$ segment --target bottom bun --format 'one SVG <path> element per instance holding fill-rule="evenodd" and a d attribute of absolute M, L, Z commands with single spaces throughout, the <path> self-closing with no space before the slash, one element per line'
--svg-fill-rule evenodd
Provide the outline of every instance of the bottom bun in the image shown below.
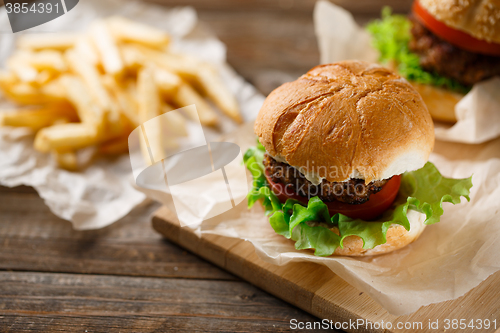
<path fill-rule="evenodd" d="M 411 83 L 421 96 L 425 103 L 431 115 L 434 120 L 449 122 L 456 122 L 457 120 L 455 114 L 455 106 L 465 95 L 458 93 L 443 88 L 411 82 Z"/>
<path fill-rule="evenodd" d="M 417 239 L 426 227 L 424 223 L 426 215 L 412 210 L 408 210 L 407 217 L 410 223 L 410 231 L 408 231 L 402 226 L 394 223 L 388 230 L 386 236 L 387 242 L 377 246 L 372 249 L 363 249 L 363 240 L 358 236 L 348 236 L 343 241 L 343 248 L 338 247 L 332 255 L 347 256 L 367 256 L 383 254 L 397 250 L 404 247 Z M 339 235 L 339 229 L 336 227 L 329 229 Z"/>

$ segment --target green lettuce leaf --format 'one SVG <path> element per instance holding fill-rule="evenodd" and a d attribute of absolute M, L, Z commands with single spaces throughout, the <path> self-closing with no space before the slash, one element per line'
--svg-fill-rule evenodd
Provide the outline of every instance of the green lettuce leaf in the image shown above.
<path fill-rule="evenodd" d="M 408 45 L 411 38 L 411 22 L 403 15 L 392 15 L 390 7 L 385 7 L 382 11 L 382 18 L 378 20 L 373 21 L 367 25 L 367 29 L 372 36 L 372 41 L 373 45 L 380 53 L 379 61 L 382 63 L 388 63 L 393 62 L 397 67 L 398 72 L 407 79 L 422 84 L 445 87 L 451 90 L 463 93 L 467 93 L 471 88 L 463 85 L 452 79 L 443 77 L 435 73 L 431 73 L 424 70 L 420 65 L 420 60 L 418 55 L 410 51 Z"/>
<path fill-rule="evenodd" d="M 390 226 L 394 224 L 402 225 L 406 230 L 410 230 L 410 223 L 407 217 L 408 210 L 415 210 L 426 215 L 425 224 L 438 223 L 443 212 L 442 202 L 449 202 L 455 204 L 460 203 L 461 197 L 470 200 L 469 195 L 472 184 L 471 177 L 463 179 L 454 179 L 443 177 L 433 164 L 429 162 L 421 169 L 403 174 L 399 193 L 394 205 L 375 221 L 366 221 L 359 219 L 353 219 L 338 213 L 331 218 L 326 204 L 318 197 L 310 198 L 306 208 L 296 200 L 288 199 L 283 205 L 270 189 L 264 174 L 263 158 L 265 150 L 259 143 L 258 146 L 248 149 L 244 156 L 244 163 L 253 175 L 253 185 L 248 197 L 248 205 L 250 209 L 257 201 L 261 200 L 271 225 L 275 232 L 289 239 L 294 240 L 296 249 L 314 249 L 317 256 L 330 256 L 338 246 L 342 247 L 344 238 L 353 235 L 359 236 L 363 241 L 363 249 L 371 249 L 386 242 L 386 233 Z M 329 229 L 333 227 L 338 227 L 338 234 Z"/>

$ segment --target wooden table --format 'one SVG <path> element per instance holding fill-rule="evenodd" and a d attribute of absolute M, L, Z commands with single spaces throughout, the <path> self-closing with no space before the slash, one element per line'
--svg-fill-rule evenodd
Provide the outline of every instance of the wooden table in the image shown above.
<path fill-rule="evenodd" d="M 115 332 L 187 331 L 240 332 L 277 332 L 290 330 L 290 319 L 294 318 L 300 321 L 318 321 L 318 319 L 244 282 L 165 240 L 151 229 L 150 215 L 159 207 L 153 203 L 140 207 L 112 226 L 96 231 L 74 231 L 69 223 L 54 216 L 34 190 L 26 187 L 8 188 L 0 187 L 0 332 L 42 331 Z M 319 58 L 312 20 L 313 0 L 211 0 L 191 0 L 191 4 L 198 10 L 200 20 L 208 25 L 227 46 L 229 63 L 265 95 L 281 83 L 295 78 L 317 64 Z M 360 0 L 356 1 L 338 0 L 343 5 L 354 12 L 360 23 L 378 15 L 382 1 Z M 400 11 L 406 11 L 412 1 L 383 1 Z M 187 5 L 183 0 L 157 0 L 153 2 L 169 5 Z"/>

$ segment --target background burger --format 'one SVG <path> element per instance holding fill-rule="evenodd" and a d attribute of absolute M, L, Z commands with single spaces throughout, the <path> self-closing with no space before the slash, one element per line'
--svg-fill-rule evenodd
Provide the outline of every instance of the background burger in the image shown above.
<path fill-rule="evenodd" d="M 419 94 L 407 81 L 390 70 L 374 64 L 354 60 L 315 67 L 296 81 L 282 85 L 269 95 L 258 115 L 254 128 L 260 144 L 246 152 L 244 160 L 254 179 L 249 198 L 249 207 L 257 201 L 262 202 L 270 219 L 271 225 L 276 232 L 294 241 L 297 249 L 315 249 L 315 255 L 370 255 L 390 252 L 411 243 L 421 234 L 425 225 L 438 222 L 443 211 L 441 205 L 443 201 L 459 203 L 461 196 L 468 197 L 472 179 L 450 179 L 442 177 L 435 167 L 427 161 L 434 144 L 434 137 L 432 120 Z"/>
<path fill-rule="evenodd" d="M 389 63 L 395 67 L 399 73 L 412 82 L 423 98 L 433 118 L 445 121 L 455 121 L 454 106 L 475 84 L 500 74 L 500 3 L 496 0 L 416 0 L 413 5 L 412 12 L 409 18 L 399 15 L 391 15 L 389 9 L 384 9 L 382 19 L 369 24 L 368 29 L 373 36 L 374 46 L 380 51 L 380 60 L 384 63 Z"/>

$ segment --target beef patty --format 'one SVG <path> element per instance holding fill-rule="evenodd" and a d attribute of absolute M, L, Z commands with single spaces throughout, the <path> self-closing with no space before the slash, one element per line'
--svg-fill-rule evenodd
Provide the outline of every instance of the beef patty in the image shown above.
<path fill-rule="evenodd" d="M 311 198 L 317 196 L 324 201 L 328 202 L 335 201 L 339 201 L 350 204 L 362 204 L 369 200 L 371 194 L 379 192 L 389 179 L 385 180 L 374 181 L 367 184 L 361 179 L 350 179 L 344 182 L 330 182 L 325 179 L 318 185 L 313 184 L 297 169 L 285 163 L 279 162 L 272 158 L 270 155 L 266 154 L 263 162 L 266 172 L 274 183 L 284 184 L 286 193 L 294 193 L 307 198 Z"/>
<path fill-rule="evenodd" d="M 435 72 L 443 76 L 454 79 L 464 85 L 469 86 L 497 75 L 500 75 L 500 57 L 484 55 L 467 51 L 451 44 L 435 35 L 429 30 L 412 15 L 410 18 L 413 24 L 411 31 L 413 38 L 410 42 L 409 47 L 412 52 L 417 53 L 420 57 L 420 63 L 423 68 L 430 72 Z"/>

